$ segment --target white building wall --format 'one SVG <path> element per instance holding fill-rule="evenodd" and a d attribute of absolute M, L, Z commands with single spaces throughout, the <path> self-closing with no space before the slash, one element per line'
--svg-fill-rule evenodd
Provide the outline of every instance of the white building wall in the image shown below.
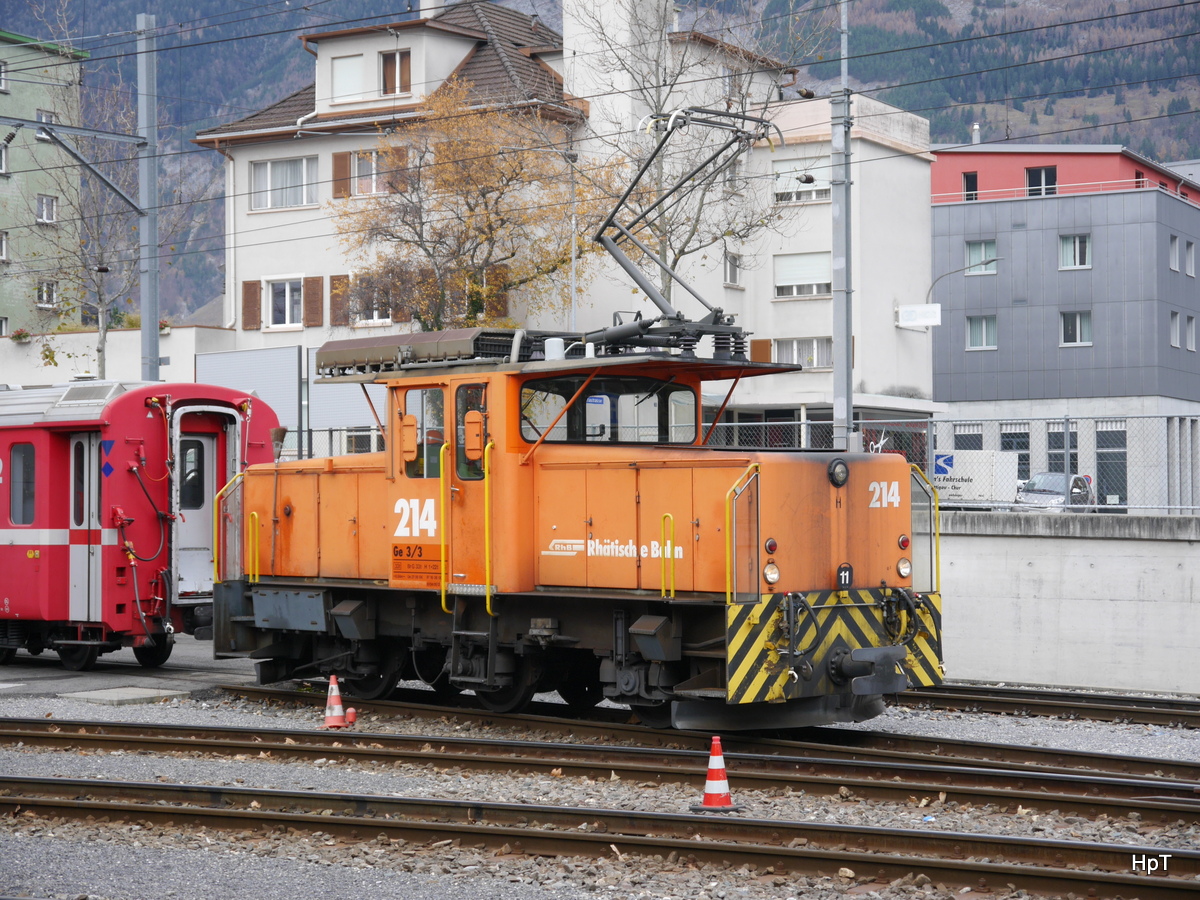
<path fill-rule="evenodd" d="M 853 296 L 855 351 L 853 378 L 856 405 L 923 413 L 932 411 L 931 333 L 896 328 L 895 307 L 922 304 L 928 291 L 930 247 L 928 121 L 865 97 L 853 98 L 852 162 Z M 819 200 L 780 206 L 786 218 L 778 233 L 768 234 L 744 250 L 747 260 L 743 324 L 759 339 L 832 337 L 832 299 L 775 299 L 773 257 L 778 254 L 832 252 L 832 202 Z M 782 148 L 756 147 L 751 156 L 750 171 L 764 178 L 769 190 L 774 186 L 769 176 L 774 161 L 797 159 L 811 161 L 813 173 L 831 179 L 830 102 L 824 99 L 773 105 L 772 117 L 785 136 Z M 781 407 L 832 405 L 832 369 L 752 379 L 737 388 L 735 403 Z"/>

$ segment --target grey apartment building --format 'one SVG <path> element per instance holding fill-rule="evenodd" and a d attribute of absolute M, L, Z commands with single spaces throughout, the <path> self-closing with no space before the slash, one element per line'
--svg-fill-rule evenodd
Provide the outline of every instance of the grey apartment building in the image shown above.
<path fill-rule="evenodd" d="M 1196 272 L 1196 246 L 1200 241 L 1200 183 L 1119 146 L 977 145 L 938 149 L 932 171 L 932 301 L 941 305 L 941 322 L 934 336 L 934 400 L 949 404 L 948 419 L 937 427 L 938 450 L 1005 450 L 1020 453 L 1020 479 L 1034 471 L 1071 469 L 1093 477 L 1100 505 L 1173 511 L 1200 505 L 1200 364 L 1196 334 L 1200 295 Z"/>

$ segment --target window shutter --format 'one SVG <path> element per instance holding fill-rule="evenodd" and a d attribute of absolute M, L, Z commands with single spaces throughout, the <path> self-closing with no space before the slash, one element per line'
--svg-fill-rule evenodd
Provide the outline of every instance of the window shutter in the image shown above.
<path fill-rule="evenodd" d="M 261 293 L 262 287 L 260 281 L 244 281 L 242 287 L 242 330 L 259 330 L 261 326 Z"/>
<path fill-rule="evenodd" d="M 832 253 L 817 252 L 819 253 L 787 254 L 775 256 L 775 285 L 813 284 L 826 283 L 832 281 Z"/>
<path fill-rule="evenodd" d="M 330 280 L 330 326 L 346 326 L 350 325 L 349 308 L 349 275 L 331 275 Z"/>
<path fill-rule="evenodd" d="M 400 53 L 400 91 L 406 93 L 411 91 L 411 54 L 408 50 Z"/>
<path fill-rule="evenodd" d="M 401 305 L 397 299 L 392 298 L 391 303 L 391 320 L 396 323 L 405 323 L 410 322 L 412 318 L 411 313 L 408 309 Z"/>
<path fill-rule="evenodd" d="M 323 323 L 324 296 L 323 291 L 323 280 L 321 276 L 303 278 L 302 290 L 303 310 L 303 324 L 307 327 L 320 327 Z"/>
<path fill-rule="evenodd" d="M 752 339 L 750 342 L 750 360 L 753 362 L 772 362 L 772 356 L 771 349 L 772 341 L 769 339 Z"/>
<path fill-rule="evenodd" d="M 334 199 L 348 198 L 351 193 L 351 160 L 352 154 L 348 152 L 337 152 L 333 154 L 332 171 L 332 190 Z"/>
<path fill-rule="evenodd" d="M 793 159 L 772 161 L 775 192 L 826 189 L 831 188 L 830 164 L 828 159 Z M 801 183 L 796 176 L 810 174 L 814 180 L 811 184 Z"/>

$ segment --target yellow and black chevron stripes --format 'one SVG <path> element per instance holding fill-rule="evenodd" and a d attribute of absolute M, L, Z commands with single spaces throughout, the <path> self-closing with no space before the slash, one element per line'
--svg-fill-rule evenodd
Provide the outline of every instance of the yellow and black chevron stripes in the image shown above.
<path fill-rule="evenodd" d="M 850 691 L 849 684 L 836 682 L 830 674 L 829 661 L 837 652 L 895 644 L 885 624 L 885 600 L 892 593 L 884 589 L 806 592 L 802 604 L 784 595 L 764 595 L 759 603 L 727 606 L 727 700 L 731 703 L 774 702 Z M 941 625 L 940 596 L 931 593 L 918 603 L 918 622 L 903 665 L 912 684 L 929 685 L 941 682 Z M 795 604 L 796 658 L 789 658 L 790 641 L 786 603 Z M 901 637 L 910 631 L 909 614 L 901 609 L 892 630 Z"/>
<path fill-rule="evenodd" d="M 731 703 L 744 703 L 785 700 L 783 689 L 789 678 L 789 667 L 777 650 L 781 645 L 786 652 L 788 646 L 782 605 L 784 594 L 764 595 L 758 604 L 730 604 L 727 608 L 727 701 Z"/>
<path fill-rule="evenodd" d="M 916 686 L 932 686 L 940 684 L 943 680 L 944 670 L 941 648 L 941 598 L 938 593 L 923 594 L 924 602 L 918 602 L 918 612 L 919 626 L 916 636 L 908 646 L 908 652 L 902 664 L 909 676 L 910 683 Z"/>

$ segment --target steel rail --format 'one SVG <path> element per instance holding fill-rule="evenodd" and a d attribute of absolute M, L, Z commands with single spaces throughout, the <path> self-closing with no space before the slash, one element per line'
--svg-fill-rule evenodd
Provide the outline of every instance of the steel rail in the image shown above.
<path fill-rule="evenodd" d="M 956 740 L 829 727 L 800 730 L 808 740 L 794 740 L 773 734 L 725 735 L 722 746 L 732 751 L 869 760 L 923 760 L 948 765 L 985 763 L 991 767 L 1069 772 L 1093 771 L 1122 776 L 1159 777 L 1182 781 L 1200 782 L 1200 763 L 1156 758 L 1112 755 L 1060 749 Z M 500 714 L 467 707 L 434 706 L 423 699 L 432 696 L 428 691 L 412 690 L 399 694 L 413 701 L 352 701 L 359 709 L 385 716 L 439 719 L 450 716 L 492 725 L 603 740 L 625 740 L 643 745 L 707 749 L 712 741 L 710 733 L 652 729 L 632 722 L 629 710 L 602 708 L 592 710 L 595 721 L 564 717 L 569 708 L 561 704 L 535 703 L 524 714 Z M 326 694 L 258 686 L 221 685 L 222 690 L 251 699 L 325 707 Z"/>
<path fill-rule="evenodd" d="M 449 839 L 541 855 L 613 856 L 667 854 L 727 866 L 746 864 L 826 876 L 846 866 L 884 883 L 918 870 L 937 881 L 983 889 L 1009 884 L 1035 893 L 1070 892 L 1096 897 L 1137 896 L 1143 900 L 1171 900 L 1195 896 L 1200 867 L 1200 850 L 1170 850 L 1169 876 L 1139 875 L 1133 868 L 1133 857 L 1160 857 L 1164 848 L 793 821 L 437 799 L 286 791 L 237 787 L 0 776 L 0 814 L 145 822 L 177 828 L 186 825 L 242 830 L 309 830 L 365 842 L 382 836 L 433 845 Z"/>
<path fill-rule="evenodd" d="M 332 755 L 358 762 L 450 766 L 477 771 L 539 772 L 590 778 L 618 777 L 660 783 L 703 782 L 709 757 L 704 751 L 398 734 L 217 727 L 172 726 L 34 719 L 0 719 L 0 741 L 31 746 L 207 753 L 225 756 L 245 755 L 269 759 L 313 759 Z M 904 803 L 915 796 L 966 805 L 989 804 L 1008 809 L 1015 804 L 1033 811 L 1058 810 L 1064 815 L 1123 817 L 1135 813 L 1149 823 L 1200 822 L 1200 797 L 1193 783 L 1083 775 L 903 762 L 868 762 L 728 752 L 724 756 L 740 787 L 767 790 L 786 788 L 830 797 L 850 791 L 853 797 Z"/>
<path fill-rule="evenodd" d="M 923 707 L 1020 715 L 1053 716 L 1139 724 L 1200 728 L 1200 701 L 1178 698 L 1149 698 L 1078 692 L 953 684 L 943 684 L 932 688 L 916 688 L 896 695 L 894 703 L 908 707 Z"/>

